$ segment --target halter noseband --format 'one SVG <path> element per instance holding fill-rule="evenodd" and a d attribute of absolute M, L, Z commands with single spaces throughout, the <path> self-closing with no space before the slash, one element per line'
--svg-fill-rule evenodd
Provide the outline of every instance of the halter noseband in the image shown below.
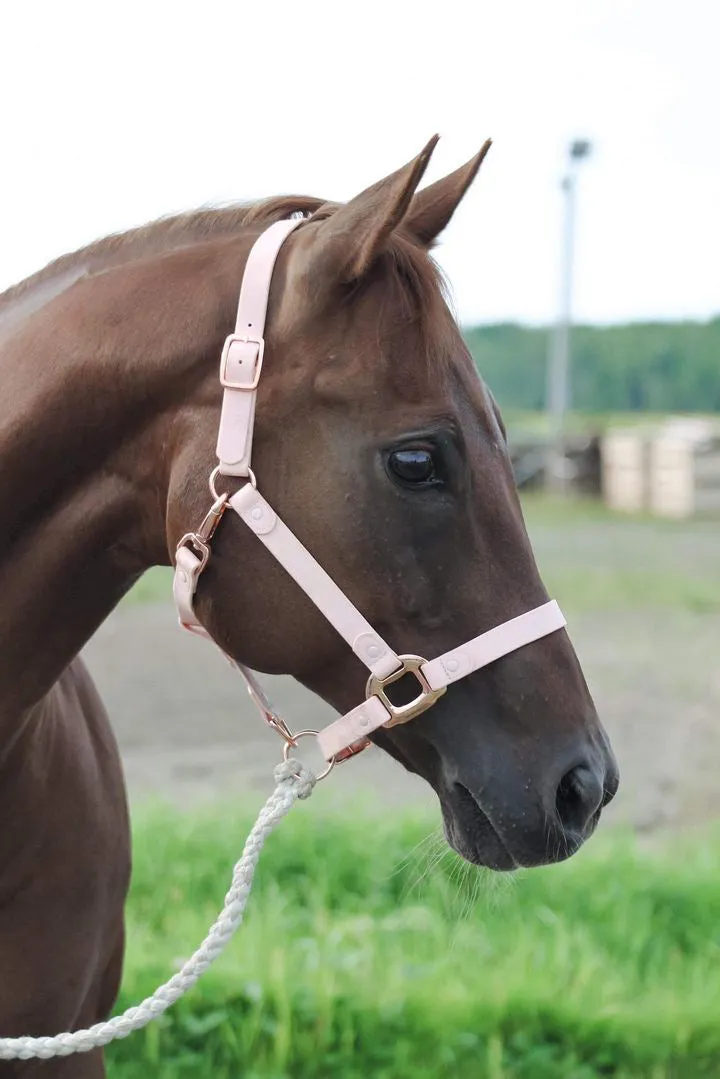
<path fill-rule="evenodd" d="M 250 251 L 241 285 L 235 332 L 228 337 L 222 350 L 220 380 L 224 390 L 217 445 L 218 466 L 209 480 L 214 503 L 197 531 L 184 535 L 177 546 L 173 593 L 183 627 L 208 637 L 193 611 L 193 600 L 199 577 L 209 559 L 212 537 L 226 510 L 231 508 L 289 573 L 370 671 L 365 701 L 321 731 L 291 733 L 283 719 L 272 709 L 253 673 L 236 663 L 266 721 L 281 734 L 289 748 L 302 734 L 316 734 L 322 753 L 331 766 L 369 746 L 368 735 L 379 728 L 408 722 L 432 706 L 453 682 L 534 641 L 567 625 L 555 600 L 509 620 L 430 661 L 417 656 L 396 654 L 373 628 L 284 523 L 258 490 L 250 465 L 257 390 L 264 358 L 264 330 L 272 273 L 281 245 L 303 219 L 278 221 L 263 232 Z M 407 674 L 416 678 L 419 692 L 411 702 L 396 706 L 387 695 L 387 687 Z M 232 496 L 216 494 L 214 481 L 217 474 L 244 478 L 249 481 Z"/>

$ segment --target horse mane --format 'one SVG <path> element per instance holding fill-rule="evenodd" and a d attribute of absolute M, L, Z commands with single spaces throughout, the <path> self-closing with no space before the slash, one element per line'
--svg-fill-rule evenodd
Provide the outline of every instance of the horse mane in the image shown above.
<path fill-rule="evenodd" d="M 306 196 L 278 196 L 254 202 L 215 208 L 204 208 L 164 217 L 138 227 L 99 239 L 73 252 L 61 256 L 34 274 L 0 293 L 0 305 L 14 301 L 36 286 L 83 264 L 95 264 L 99 269 L 105 261 L 115 262 L 130 261 L 154 254 L 233 234 L 250 224 L 258 222 L 270 224 L 292 214 L 308 216 L 327 204 L 324 200 Z"/>
<path fill-rule="evenodd" d="M 312 196 L 280 195 L 248 203 L 212 208 L 203 208 L 157 219 L 147 224 L 97 240 L 73 252 L 55 259 L 44 268 L 0 294 L 0 310 L 21 299 L 36 286 L 84 266 L 88 276 L 116 266 L 221 238 L 231 237 L 249 226 L 270 224 L 293 215 L 315 220 L 324 220 L 334 213 L 340 204 Z M 381 275 L 388 300 L 398 304 L 405 318 L 418 321 L 423 331 L 435 330 L 434 334 L 422 332 L 430 348 L 431 337 L 435 337 L 435 363 L 443 361 L 437 354 L 437 329 L 444 321 L 439 310 L 448 294 L 440 269 L 421 244 L 401 227 L 393 235 L 386 251 L 381 254 L 367 276 L 369 280 Z M 359 288 L 370 282 L 360 281 Z"/>

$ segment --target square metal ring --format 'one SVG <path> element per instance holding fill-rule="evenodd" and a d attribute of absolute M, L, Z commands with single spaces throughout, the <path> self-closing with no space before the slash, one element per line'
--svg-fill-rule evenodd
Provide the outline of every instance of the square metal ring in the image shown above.
<path fill-rule="evenodd" d="M 382 677 L 371 675 L 367 683 L 366 698 L 377 696 L 388 712 L 390 717 L 383 726 L 388 728 L 407 722 L 421 714 L 433 705 L 446 691 L 446 686 L 433 690 L 422 672 L 422 667 L 427 661 L 421 657 L 413 655 L 403 655 L 399 657 L 402 666 L 388 676 Z M 398 681 L 408 674 L 413 675 L 419 683 L 421 691 L 419 695 L 405 705 L 395 705 L 388 697 L 385 691 L 388 686 Z"/>

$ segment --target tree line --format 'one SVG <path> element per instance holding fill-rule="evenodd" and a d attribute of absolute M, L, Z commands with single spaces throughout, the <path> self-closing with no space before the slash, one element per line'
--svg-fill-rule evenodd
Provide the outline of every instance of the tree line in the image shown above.
<path fill-rule="evenodd" d="M 571 337 L 572 371 L 571 408 L 587 412 L 642 411 L 665 412 L 720 411 L 720 316 L 708 322 L 640 323 L 604 327 L 574 326 Z M 466 340 L 479 370 L 503 408 L 539 410 L 546 408 L 547 361 L 552 331 L 507 323 L 475 327 L 465 331 Z"/>

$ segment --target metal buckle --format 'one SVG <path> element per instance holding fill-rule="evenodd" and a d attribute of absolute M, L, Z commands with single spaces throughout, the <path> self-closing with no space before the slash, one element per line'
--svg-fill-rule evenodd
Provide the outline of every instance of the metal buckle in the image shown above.
<path fill-rule="evenodd" d="M 265 344 L 264 338 L 255 338 L 232 333 L 226 338 L 221 355 L 220 368 L 220 381 L 223 387 L 236 390 L 247 391 L 254 391 L 258 386 L 263 364 Z M 255 371 L 251 382 L 236 382 L 227 377 L 227 367 L 230 350 L 233 344 L 240 344 L 255 345 L 258 351 L 255 360 Z"/>
<path fill-rule="evenodd" d="M 421 714 L 434 704 L 446 691 L 446 686 L 436 690 L 430 686 L 421 669 L 427 661 L 421 657 L 413 655 L 400 655 L 401 667 L 384 678 L 372 674 L 367 682 L 366 697 L 377 696 L 390 714 L 390 718 L 383 726 L 388 728 L 407 722 Z M 403 705 L 394 705 L 385 692 L 386 687 L 398 681 L 407 674 L 413 674 L 420 685 L 421 693 L 411 701 Z"/>

